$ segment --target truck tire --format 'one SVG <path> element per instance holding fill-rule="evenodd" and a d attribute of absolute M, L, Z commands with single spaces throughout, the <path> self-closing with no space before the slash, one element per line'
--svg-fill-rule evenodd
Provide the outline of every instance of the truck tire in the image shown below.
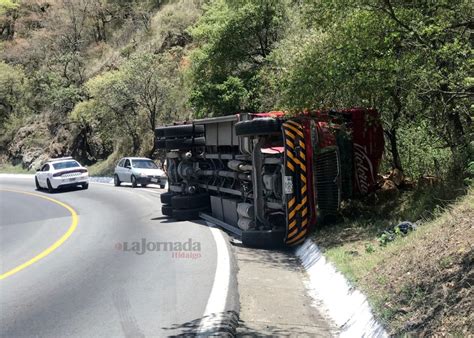
<path fill-rule="evenodd" d="M 205 211 L 209 208 L 196 208 L 192 209 L 173 209 L 172 213 L 172 217 L 177 220 L 179 221 L 194 220 L 199 219 L 199 213 L 203 211 Z"/>
<path fill-rule="evenodd" d="M 155 128 L 155 137 L 164 137 L 164 130 L 168 127 L 157 127 L 159 128 Z"/>
<path fill-rule="evenodd" d="M 204 126 L 202 125 L 184 124 L 186 125 L 181 125 L 169 126 L 165 128 L 164 129 L 164 136 L 167 137 L 189 137 L 204 133 Z"/>
<path fill-rule="evenodd" d="M 204 146 L 205 144 L 205 138 L 203 137 L 196 137 L 198 138 L 172 139 L 166 140 L 166 148 L 169 150 L 185 150 L 190 149 L 196 146 Z"/>
<path fill-rule="evenodd" d="M 195 208 L 208 207 L 210 204 L 210 198 L 208 193 L 198 193 L 193 195 L 176 195 L 171 198 L 171 204 L 174 209 L 191 209 Z"/>
<path fill-rule="evenodd" d="M 235 132 L 237 136 L 253 136 L 273 134 L 277 134 L 281 132 L 281 123 L 279 120 L 272 118 L 258 118 L 253 120 L 241 121 L 235 124 Z"/>
<path fill-rule="evenodd" d="M 175 193 L 171 192 L 165 192 L 160 195 L 160 199 L 162 204 L 171 204 L 171 200 Z"/>
<path fill-rule="evenodd" d="M 156 143 L 156 148 L 159 149 L 165 149 L 166 147 L 166 140 L 164 139 L 157 139 L 155 145 Z"/>
<path fill-rule="evenodd" d="M 171 217 L 172 215 L 173 210 L 171 206 L 169 205 L 162 205 L 162 213 L 164 216 L 168 216 Z"/>

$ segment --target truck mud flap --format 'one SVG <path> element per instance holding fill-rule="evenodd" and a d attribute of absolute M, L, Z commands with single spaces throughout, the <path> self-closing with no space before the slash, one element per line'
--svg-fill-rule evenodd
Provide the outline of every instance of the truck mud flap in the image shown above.
<path fill-rule="evenodd" d="M 288 183 L 285 193 L 286 197 L 286 206 L 287 227 L 284 238 L 284 242 L 288 245 L 297 245 L 304 241 L 309 229 L 310 211 L 310 198 L 308 194 L 306 156 L 306 144 L 302 125 L 295 121 L 289 121 L 283 123 L 283 131 L 285 142 L 285 182 Z"/>
<path fill-rule="evenodd" d="M 266 248 L 275 248 L 283 246 L 286 232 L 285 229 L 278 230 L 272 229 L 274 230 L 251 230 L 243 231 L 241 239 L 243 245 L 247 247 Z"/>
<path fill-rule="evenodd" d="M 285 233 L 286 233 L 285 229 L 261 230 L 249 230 L 243 231 L 237 227 L 233 226 L 214 217 L 204 212 L 202 212 L 198 215 L 204 220 L 214 224 L 223 229 L 233 234 L 233 236 L 241 240 L 243 245 L 248 247 L 267 248 L 274 248 L 281 247 L 284 243 Z"/>

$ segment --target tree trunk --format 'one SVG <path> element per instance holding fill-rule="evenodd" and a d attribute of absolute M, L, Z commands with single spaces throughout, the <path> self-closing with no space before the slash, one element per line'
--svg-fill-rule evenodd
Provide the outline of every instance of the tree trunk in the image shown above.
<path fill-rule="evenodd" d="M 392 155 L 392 167 L 393 169 L 397 169 L 401 171 L 403 171 L 400 155 L 398 148 L 398 144 L 397 133 L 395 128 L 390 129 L 390 130 L 385 132 L 386 135 L 389 140 L 390 146 L 390 151 Z"/>

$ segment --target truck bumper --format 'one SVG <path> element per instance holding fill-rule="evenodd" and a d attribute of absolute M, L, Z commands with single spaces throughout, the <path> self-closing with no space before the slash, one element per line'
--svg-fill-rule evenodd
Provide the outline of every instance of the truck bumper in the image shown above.
<path fill-rule="evenodd" d="M 250 247 L 267 248 L 274 248 L 283 246 L 286 232 L 284 228 L 280 230 L 251 230 L 243 231 L 241 240 L 244 246 Z"/>
<path fill-rule="evenodd" d="M 201 218 L 216 225 L 229 232 L 233 233 L 233 235 L 241 240 L 244 245 L 249 247 L 268 248 L 272 248 L 279 247 L 284 245 L 284 241 L 286 230 L 282 228 L 278 230 L 248 230 L 244 231 L 237 227 L 233 226 L 218 219 L 206 213 L 201 212 L 200 215 Z"/>

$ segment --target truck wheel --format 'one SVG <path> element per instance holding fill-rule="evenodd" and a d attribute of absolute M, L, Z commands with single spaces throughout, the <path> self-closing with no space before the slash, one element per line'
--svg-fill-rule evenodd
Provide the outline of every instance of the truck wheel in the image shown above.
<path fill-rule="evenodd" d="M 47 185 L 48 191 L 49 193 L 53 193 L 54 191 L 54 189 L 51 184 L 49 179 L 47 179 Z"/>
<path fill-rule="evenodd" d="M 164 130 L 168 127 L 157 127 L 159 128 L 155 128 L 155 136 L 158 137 L 164 137 Z"/>
<path fill-rule="evenodd" d="M 86 190 L 87 188 L 88 190 L 89 184 L 88 183 L 84 183 L 81 185 L 82 189 Z"/>
<path fill-rule="evenodd" d="M 196 138 L 172 139 L 166 140 L 166 148 L 169 150 L 186 150 L 196 146 L 204 146 L 205 144 L 205 138 L 203 137 L 198 137 Z"/>
<path fill-rule="evenodd" d="M 253 136 L 273 134 L 277 134 L 281 132 L 281 123 L 279 120 L 272 118 L 258 118 L 253 120 L 241 121 L 235 124 L 235 132 L 237 136 Z"/>
<path fill-rule="evenodd" d="M 37 177 L 35 177 L 35 180 L 36 190 L 41 190 L 41 188 L 38 181 Z"/>
<path fill-rule="evenodd" d="M 162 205 L 162 214 L 166 216 L 170 216 L 171 218 L 173 210 L 171 206 L 169 205 Z"/>
<path fill-rule="evenodd" d="M 179 221 L 194 220 L 199 219 L 199 213 L 208 209 L 209 208 L 196 208 L 192 209 L 173 209 L 172 213 L 172 217 Z"/>
<path fill-rule="evenodd" d="M 165 184 L 161 184 L 160 187 L 160 189 L 164 189 L 165 188 Z"/>
<path fill-rule="evenodd" d="M 209 193 L 199 193 L 192 195 L 176 195 L 171 198 L 171 204 L 173 207 L 173 209 L 190 209 L 204 207 L 208 207 L 210 203 Z"/>
<path fill-rule="evenodd" d="M 162 204 L 166 204 L 170 205 L 171 204 L 171 200 L 175 193 L 171 192 L 165 192 L 160 195 L 160 199 Z"/>
<path fill-rule="evenodd" d="M 132 188 L 136 188 L 137 187 L 137 183 L 136 178 L 133 174 L 131 177 L 131 180 Z"/>
<path fill-rule="evenodd" d="M 114 185 L 116 186 L 120 186 L 121 182 L 117 174 L 115 174 L 114 177 Z"/>
<path fill-rule="evenodd" d="M 166 140 L 164 139 L 160 139 L 156 140 L 156 148 L 159 149 L 165 149 L 166 147 Z"/>
<path fill-rule="evenodd" d="M 169 126 L 165 128 L 164 129 L 164 136 L 167 137 L 178 137 L 193 136 L 199 134 L 203 134 L 204 132 L 204 127 L 203 125 L 199 125 L 185 124 L 186 125 L 181 125 Z"/>

